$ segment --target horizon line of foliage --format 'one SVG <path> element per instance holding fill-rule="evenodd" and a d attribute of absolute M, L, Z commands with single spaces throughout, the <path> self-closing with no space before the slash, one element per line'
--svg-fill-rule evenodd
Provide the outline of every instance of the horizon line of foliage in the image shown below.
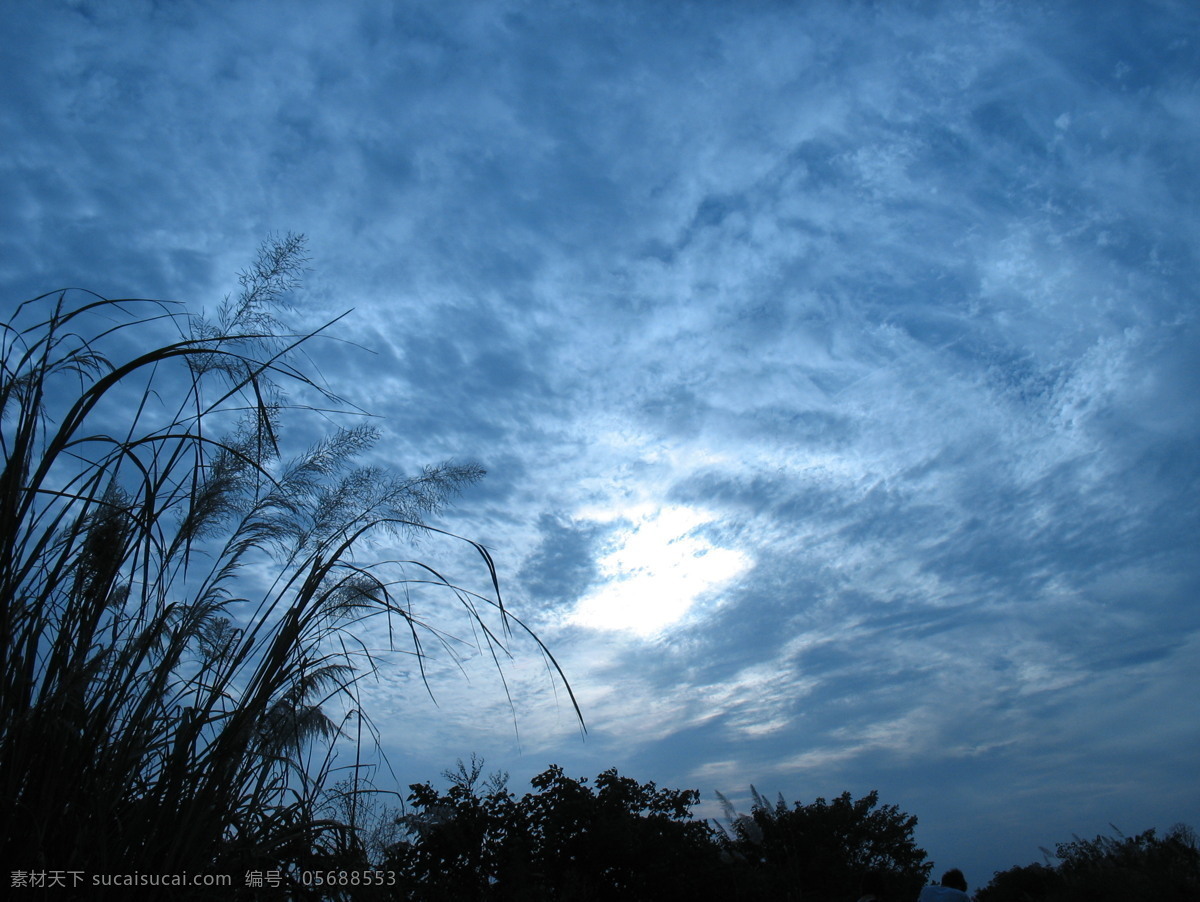
<path fill-rule="evenodd" d="M 1139 900 L 1158 902 L 1194 902 L 1200 898 L 1200 847 L 1194 829 L 1183 823 L 1172 826 L 1161 838 L 1153 828 L 1133 836 L 1126 836 L 1113 824 L 1114 836 L 1099 835 L 1090 841 L 1075 836 L 1072 842 L 1057 844 L 1053 853 L 1043 847 L 1044 862 L 1010 868 L 994 874 L 989 884 L 976 894 L 976 902 L 1135 902 Z"/>
<path fill-rule="evenodd" d="M 860 898 L 865 880 L 887 892 L 887 899 L 915 899 L 933 865 L 912 838 L 917 819 L 890 805 L 879 805 L 877 791 L 855 801 L 848 792 L 828 802 L 822 797 L 809 804 L 770 803 L 752 788 L 752 813 L 739 815 L 722 795 L 728 826 L 691 819 L 699 797 L 698 790 L 673 790 L 621 776 L 613 767 L 592 780 L 570 778 L 555 764 L 531 780 L 532 791 L 519 798 L 507 788 L 507 774 L 495 773 L 481 784 L 483 762 L 473 755 L 469 766 L 459 760 L 457 771 L 442 772 L 451 785 L 442 793 L 427 783 L 410 785 L 409 813 L 380 819 L 391 826 L 390 842 L 377 847 L 379 867 L 398 875 L 394 889 L 361 897 L 431 900 L 657 900 L 661 899 L 836 900 Z"/>
<path fill-rule="evenodd" d="M 94 873 L 235 873 L 262 866 L 293 872 L 316 863 L 362 858 L 357 825 L 320 815 L 335 743 L 353 718 L 357 737 L 374 730 L 358 699 L 358 682 L 375 670 L 375 654 L 355 632 L 370 618 L 384 618 L 391 643 L 399 633 L 425 679 L 425 637 L 432 636 L 454 654 L 445 637 L 413 607 L 411 593 L 433 587 L 462 607 L 498 669 L 514 626 L 532 637 L 559 679 L 563 674 L 545 646 L 503 605 L 495 565 L 484 546 L 427 525 L 456 495 L 485 475 L 479 464 L 444 462 L 409 477 L 355 462 L 379 437 L 368 424 L 337 429 L 290 457 L 283 430 L 296 417 L 362 413 L 320 385 L 295 362 L 340 316 L 314 331 L 295 334 L 279 319 L 304 271 L 304 237 L 270 237 L 212 321 L 173 301 L 109 299 L 76 288 L 52 292 L 21 304 L 0 331 L 0 734 L 0 802 L 5 810 L 4 859 L 12 869 L 74 869 Z M 368 539 L 410 540 L 420 534 L 447 536 L 471 545 L 486 572 L 487 593 L 461 588 L 424 561 L 361 558 L 356 555 Z M 348 792 L 357 793 L 361 765 L 356 741 Z M 314 400 L 310 405 L 289 401 L 285 387 Z"/>
<path fill-rule="evenodd" d="M 496 772 L 481 781 L 484 762 L 473 754 L 469 763 L 441 773 L 449 788 L 439 792 L 428 782 L 411 785 L 405 813 L 371 806 L 375 835 L 370 864 L 395 876 L 393 887 L 360 889 L 354 899 L 467 900 L 803 900 L 807 902 L 842 902 L 873 893 L 881 900 L 916 900 L 934 865 L 913 839 L 917 820 L 892 805 L 879 805 L 875 790 L 855 801 L 848 791 L 833 799 L 788 805 L 781 796 L 773 804 L 751 786 L 752 812 L 743 815 L 718 791 L 725 822 L 692 820 L 700 792 L 639 783 L 611 768 L 591 780 L 570 778 L 555 764 L 531 780 L 532 791 L 519 798 L 508 788 L 508 773 Z M 975 896 L 977 902 L 1186 902 L 1200 898 L 1200 851 L 1194 831 L 1180 823 L 1160 838 L 1153 829 L 1132 837 L 1120 835 L 1059 844 L 1045 863 L 999 871 Z"/>

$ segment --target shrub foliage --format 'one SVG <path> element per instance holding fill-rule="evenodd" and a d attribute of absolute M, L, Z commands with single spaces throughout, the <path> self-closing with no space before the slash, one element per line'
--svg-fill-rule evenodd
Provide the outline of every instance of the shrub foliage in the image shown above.
<path fill-rule="evenodd" d="M 863 882 L 886 889 L 889 898 L 915 898 L 931 867 L 911 836 L 917 820 L 888 805 L 878 806 L 875 792 L 855 802 L 846 793 L 830 803 L 821 798 L 809 805 L 771 805 L 755 792 L 754 814 L 741 816 L 726 802 L 729 827 L 691 819 L 700 793 L 641 784 L 610 769 L 589 780 L 570 778 L 556 765 L 532 779 L 532 791 L 519 798 L 507 789 L 506 775 L 497 775 L 480 787 L 481 762 L 474 760 L 444 775 L 452 785 L 441 793 L 428 783 L 411 785 L 410 812 L 397 819 L 406 836 L 387 853 L 385 867 L 399 874 L 399 897 L 426 900 L 648 900 L 677 899 L 768 900 L 801 899 L 821 902 L 860 898 Z"/>
<path fill-rule="evenodd" d="M 876 790 L 855 801 L 848 791 L 830 801 L 820 797 L 810 804 L 797 803 L 789 807 L 781 795 L 773 805 L 752 787 L 753 812 L 741 816 L 722 795 L 729 826 L 719 827 L 727 857 L 739 875 L 738 885 L 747 898 L 831 900 L 861 897 L 865 880 L 883 890 L 888 899 L 916 898 L 933 865 L 912 836 L 918 819 L 901 811 L 894 805 L 879 805 Z"/>
<path fill-rule="evenodd" d="M 1188 826 L 1179 824 L 1160 837 L 1153 828 L 1135 836 L 1098 836 L 1091 841 L 1076 837 L 1073 842 L 1057 844 L 1054 855 L 1057 863 L 1035 864 L 1018 866 L 996 873 L 990 883 L 976 895 L 979 902 L 1123 902 L 1144 899 L 1159 902 L 1186 902 L 1200 898 L 1200 851 L 1195 834 Z"/>
<path fill-rule="evenodd" d="M 505 780 L 494 777 L 487 786 L 477 788 L 481 765 L 473 759 L 470 770 L 461 765 L 447 792 L 438 792 L 429 784 L 414 784 L 409 799 L 413 811 L 401 819 L 409 838 L 393 847 L 386 866 L 401 875 L 400 887 L 412 898 L 434 900 L 491 899 L 502 900 L 715 898 L 716 883 L 730 876 L 721 865 L 709 825 L 691 819 L 691 808 L 699 801 L 696 790 L 672 790 L 620 776 L 615 768 L 602 772 L 590 786 L 587 778 L 569 778 L 559 766 L 552 766 L 531 780 L 533 790 L 519 799 L 507 789 Z"/>

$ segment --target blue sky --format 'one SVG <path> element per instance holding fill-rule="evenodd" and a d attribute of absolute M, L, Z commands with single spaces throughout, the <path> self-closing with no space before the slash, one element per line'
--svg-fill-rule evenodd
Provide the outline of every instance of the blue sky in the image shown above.
<path fill-rule="evenodd" d="M 400 783 L 429 779 L 473 751 L 511 773 L 514 789 L 553 762 L 580 777 L 617 765 L 629 777 L 702 790 L 702 814 L 717 814 L 714 789 L 744 803 L 750 785 L 792 801 L 872 790 L 921 819 L 917 835 L 940 869 L 962 866 L 973 885 L 1071 835 L 1200 823 L 1200 706 L 1194 689 L 1200 672 L 1200 329 L 1195 287 L 1200 283 L 1200 14 L 1191 3 L 66 3 L 9 1 L 1 9 L 0 285 L 6 306 L 60 286 L 217 304 L 268 232 L 305 232 L 313 265 L 298 317 L 310 325 L 353 306 L 339 334 L 373 351 L 327 343 L 313 359 L 331 386 L 383 419 L 379 460 L 406 470 L 449 457 L 480 461 L 490 472 L 439 525 L 486 543 L 496 559 L 507 602 L 557 655 L 584 709 L 587 740 L 532 642 L 515 639 L 506 672 L 517 724 L 488 658 L 466 646 L 431 661 L 436 708 L 401 657 L 365 693 Z M 483 586 L 485 577 L 459 549 L 428 541 L 420 551 Z"/>

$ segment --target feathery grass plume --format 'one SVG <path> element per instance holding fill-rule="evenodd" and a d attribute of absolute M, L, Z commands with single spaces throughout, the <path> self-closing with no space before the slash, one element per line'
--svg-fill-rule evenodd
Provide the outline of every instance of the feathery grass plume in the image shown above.
<path fill-rule="evenodd" d="M 504 637 L 525 626 L 502 605 L 495 565 L 484 547 L 463 538 L 478 554 L 490 584 L 487 594 L 462 589 L 423 561 L 359 561 L 354 554 L 369 536 L 428 534 L 460 539 L 425 522 L 484 473 L 478 465 L 445 463 L 408 478 L 353 464 L 378 436 L 370 427 L 341 428 L 285 462 L 280 433 L 291 411 L 283 387 L 320 394 L 323 405 L 349 408 L 293 364 L 294 352 L 326 330 L 291 335 L 276 317 L 306 260 L 302 235 L 270 239 L 241 280 L 242 294 L 222 305 L 215 324 L 189 313 L 177 302 L 107 298 L 70 288 L 23 303 L 0 329 L 0 759 L 4 859 L 15 870 L 80 870 L 89 874 L 232 873 L 237 888 L 247 867 L 293 870 L 350 856 L 359 845 L 352 828 L 320 814 L 321 788 L 331 768 L 331 741 L 344 732 L 329 710 L 366 722 L 355 691 L 359 680 L 376 666 L 371 650 L 351 631 L 369 617 L 400 624 L 421 661 L 423 633 L 439 634 L 404 602 L 411 587 L 431 584 L 463 606 L 496 663 L 507 650 L 486 616 L 498 616 Z M 561 670 L 537 637 L 530 634 L 560 679 Z"/>

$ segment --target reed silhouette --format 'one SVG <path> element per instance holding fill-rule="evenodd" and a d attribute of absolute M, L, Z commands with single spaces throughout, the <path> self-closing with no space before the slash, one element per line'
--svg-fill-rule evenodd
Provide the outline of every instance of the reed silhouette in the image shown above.
<path fill-rule="evenodd" d="M 0 803 L 4 807 L 3 850 L 9 869 L 171 874 L 231 873 L 239 886 L 246 868 L 274 867 L 288 875 L 322 861 L 361 859 L 361 841 L 352 825 L 324 815 L 320 795 L 331 768 L 330 748 L 349 717 L 370 723 L 358 700 L 357 683 L 376 666 L 377 654 L 359 636 L 365 620 L 384 617 L 424 670 L 426 643 L 442 634 L 413 607 L 411 592 L 438 591 L 473 620 L 478 641 L 499 665 L 514 631 L 526 628 L 502 603 L 496 569 L 486 548 L 431 526 L 427 521 L 485 473 L 477 464 L 446 462 L 407 476 L 356 462 L 379 436 L 369 424 L 342 425 L 295 453 L 288 425 L 309 419 L 362 414 L 307 373 L 302 352 L 325 337 L 336 319 L 314 331 L 293 334 L 281 319 L 306 263 L 303 235 L 270 238 L 212 320 L 169 301 L 105 298 L 82 290 L 60 290 L 23 303 L 0 329 L 0 446 Z M 395 549 L 419 534 L 465 543 L 478 556 L 484 592 L 458 586 L 431 564 L 398 556 L 363 560 L 364 539 L 382 539 Z M 559 666 L 534 636 L 558 678 Z"/>

